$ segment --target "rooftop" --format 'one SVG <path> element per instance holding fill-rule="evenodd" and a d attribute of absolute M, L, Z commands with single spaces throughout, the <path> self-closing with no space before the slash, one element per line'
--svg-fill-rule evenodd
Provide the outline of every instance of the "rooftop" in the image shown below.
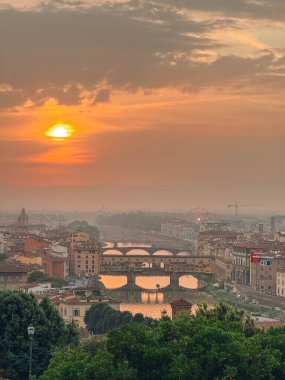
<path fill-rule="evenodd" d="M 4 262 L 0 262 L 0 273 L 27 273 L 27 270 L 24 269 L 16 265 L 10 263 Z"/>
<path fill-rule="evenodd" d="M 192 307 L 192 304 L 189 302 L 181 298 L 182 299 L 176 300 L 175 300 L 171 302 L 170 303 L 171 306 L 185 306 Z"/>

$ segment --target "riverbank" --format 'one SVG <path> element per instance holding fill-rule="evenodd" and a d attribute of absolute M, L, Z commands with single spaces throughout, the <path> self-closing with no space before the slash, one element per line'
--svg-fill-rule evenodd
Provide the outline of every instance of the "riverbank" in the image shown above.
<path fill-rule="evenodd" d="M 227 292 L 223 289 L 217 289 L 212 286 L 208 286 L 204 291 L 208 294 L 211 295 L 215 304 L 221 302 L 226 302 L 233 306 L 243 310 L 249 315 L 252 313 L 258 313 L 271 318 L 283 320 L 284 318 L 284 310 L 279 311 L 272 309 L 276 306 L 275 304 L 271 305 L 266 305 L 262 303 L 256 304 L 251 303 L 245 301 L 245 295 L 249 296 L 248 295 L 248 291 L 246 294 L 242 294 L 242 298 L 236 298 L 236 294 Z"/>

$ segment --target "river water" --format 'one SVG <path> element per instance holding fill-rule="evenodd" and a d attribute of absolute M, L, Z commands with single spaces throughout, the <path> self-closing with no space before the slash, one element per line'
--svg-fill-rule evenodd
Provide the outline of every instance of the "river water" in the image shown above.
<path fill-rule="evenodd" d="M 135 284 L 145 289 L 132 291 L 119 289 L 126 284 L 127 280 L 126 276 L 114 276 L 102 275 L 101 280 L 109 291 L 110 296 L 121 301 L 120 310 L 123 311 L 128 310 L 134 314 L 141 313 L 145 316 L 156 318 L 160 317 L 162 312 L 166 311 L 169 316 L 171 316 L 171 308 L 169 303 L 173 300 L 183 298 L 193 303 L 193 302 L 197 301 L 198 292 L 193 294 L 188 294 L 186 290 L 179 292 L 163 291 L 163 288 L 169 284 L 170 280 L 168 276 L 159 276 L 149 277 L 138 276 Z M 180 278 L 180 285 L 190 290 L 197 289 L 198 281 L 195 277 L 189 275 Z M 195 310 L 195 304 L 192 309 Z"/>
<path fill-rule="evenodd" d="M 166 311 L 169 316 L 171 316 L 171 311 L 170 302 L 181 298 L 185 299 L 193 304 L 192 310 L 194 313 L 198 303 L 202 302 L 211 303 L 211 297 L 204 293 L 198 291 L 199 288 L 206 284 L 197 280 L 193 275 L 187 275 L 180 277 L 179 283 L 183 288 L 175 292 L 162 289 L 170 284 L 170 280 L 169 276 L 136 276 L 136 285 L 142 288 L 142 290 L 125 290 L 120 288 L 127 284 L 127 277 L 119 275 L 101 275 L 101 280 L 109 291 L 110 296 L 121 301 L 120 310 L 124 311 L 128 310 L 134 314 L 141 313 L 145 316 L 156 318 L 160 318 L 162 312 Z M 137 250 L 132 250 L 132 255 L 141 255 L 143 248 L 150 247 L 150 245 L 138 243 L 118 243 L 117 247 L 141 247 Z M 107 243 L 106 247 L 113 248 L 113 243 Z M 108 252 L 111 254 L 116 254 L 116 249 Z M 163 254 L 170 254 L 167 251 Z"/>

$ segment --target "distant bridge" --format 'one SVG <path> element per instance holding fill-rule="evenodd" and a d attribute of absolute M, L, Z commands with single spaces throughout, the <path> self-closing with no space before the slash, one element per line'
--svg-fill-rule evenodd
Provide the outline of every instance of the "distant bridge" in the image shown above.
<path fill-rule="evenodd" d="M 213 257 L 207 256 L 171 256 L 167 255 L 163 256 L 155 255 L 114 255 L 109 254 L 101 256 L 100 274 L 111 275 L 125 275 L 128 279 L 128 286 L 133 286 L 135 283 L 135 277 L 140 276 L 170 276 L 170 287 L 179 287 L 179 277 L 189 274 L 196 274 L 205 275 L 205 277 L 214 278 L 213 263 Z"/>
<path fill-rule="evenodd" d="M 184 248 L 172 248 L 152 247 L 154 246 L 148 247 L 140 247 L 142 246 L 134 247 L 136 246 L 128 247 L 118 247 L 115 243 L 113 247 L 103 247 L 102 250 L 103 255 L 124 255 L 122 256 L 132 255 L 134 256 L 134 251 L 138 252 L 135 255 L 135 256 L 156 255 L 182 256 L 189 256 L 193 253 L 191 251 L 183 249 Z M 113 254 L 115 250 L 116 254 Z"/>

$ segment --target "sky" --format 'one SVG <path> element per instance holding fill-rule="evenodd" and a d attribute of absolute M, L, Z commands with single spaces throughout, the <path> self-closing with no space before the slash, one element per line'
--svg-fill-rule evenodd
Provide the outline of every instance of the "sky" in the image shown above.
<path fill-rule="evenodd" d="M 105 1 L 55 0 L 49 1 L 25 0 L 0 0 L 0 210 L 15 209 L 79 210 L 118 209 L 188 210 L 198 206 L 213 210 L 227 211 L 227 204 L 235 203 L 259 205 L 247 210 L 285 210 L 284 198 L 285 192 L 284 148 L 285 124 L 285 0 L 116 0 Z M 49 135 L 54 125 L 68 125 L 69 136 L 60 139 Z"/>

